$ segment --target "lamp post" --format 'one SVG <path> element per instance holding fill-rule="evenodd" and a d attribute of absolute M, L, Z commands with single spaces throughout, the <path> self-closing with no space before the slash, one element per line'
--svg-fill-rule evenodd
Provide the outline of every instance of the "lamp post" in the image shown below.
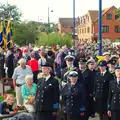
<path fill-rule="evenodd" d="M 98 36 L 99 42 L 99 56 L 103 55 L 102 54 L 102 0 L 99 0 L 99 38 Z"/>
<path fill-rule="evenodd" d="M 76 25 L 75 12 L 75 0 L 73 0 L 73 42 L 75 46 L 75 29 Z"/>
<path fill-rule="evenodd" d="M 48 8 L 48 34 L 50 31 L 50 12 L 53 12 L 53 10 L 50 11 L 49 6 Z"/>

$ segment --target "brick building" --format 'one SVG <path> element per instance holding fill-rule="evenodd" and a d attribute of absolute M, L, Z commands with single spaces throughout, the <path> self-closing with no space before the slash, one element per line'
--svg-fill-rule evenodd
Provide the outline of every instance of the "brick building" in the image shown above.
<path fill-rule="evenodd" d="M 73 31 L 73 18 L 59 18 L 58 29 L 59 29 L 59 33 L 62 33 L 60 34 L 65 33 L 72 33 Z M 76 18 L 76 35 L 77 33 L 77 26 L 79 22 L 78 20 L 80 20 Z"/>
<path fill-rule="evenodd" d="M 104 42 L 112 42 L 117 41 L 120 37 L 120 20 L 118 20 L 118 16 L 115 14 L 115 10 L 118 9 L 114 6 L 111 7 L 103 10 L 102 15 L 102 33 L 103 31 L 102 37 Z M 89 10 L 87 14 L 81 17 L 80 18 L 80 24 L 78 26 L 78 37 L 79 41 L 91 41 L 89 42 L 96 41 L 97 43 L 98 37 L 98 11 L 96 10 Z"/>

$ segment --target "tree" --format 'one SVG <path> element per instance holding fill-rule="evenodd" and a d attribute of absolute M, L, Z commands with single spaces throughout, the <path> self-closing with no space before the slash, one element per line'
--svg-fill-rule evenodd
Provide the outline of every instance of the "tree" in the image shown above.
<path fill-rule="evenodd" d="M 70 48 L 72 45 L 72 35 L 68 34 L 60 35 L 59 33 L 55 32 L 47 34 L 44 32 L 45 33 L 40 33 L 38 37 L 40 39 L 36 40 L 35 45 L 37 46 L 39 46 L 44 45 L 42 46 L 50 45 L 48 46 L 57 45 L 58 44 L 62 46 L 65 45 L 69 46 Z"/>
<path fill-rule="evenodd" d="M 23 22 L 24 23 L 14 23 L 13 36 L 14 43 L 15 43 L 21 46 L 26 45 L 28 45 L 30 43 L 34 44 L 37 38 L 37 34 L 38 34 L 36 29 L 36 25 L 34 24 L 27 23 Z"/>
<path fill-rule="evenodd" d="M 10 17 L 11 16 L 14 22 L 15 21 L 20 21 L 20 18 L 22 14 L 21 13 L 18 7 L 17 9 L 17 6 L 8 4 L 7 5 L 3 4 L 2 4 L 0 4 L 0 19 L 4 20 L 8 20 Z"/>
<path fill-rule="evenodd" d="M 115 13 L 115 14 L 119 16 L 118 19 L 119 21 L 120 19 L 120 8 L 116 10 Z"/>

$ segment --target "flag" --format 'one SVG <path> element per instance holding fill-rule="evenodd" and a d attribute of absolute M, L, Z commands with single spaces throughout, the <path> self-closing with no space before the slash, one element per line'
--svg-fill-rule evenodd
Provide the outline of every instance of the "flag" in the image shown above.
<path fill-rule="evenodd" d="M 6 49 L 7 48 L 7 44 L 6 33 L 6 27 L 5 22 L 4 20 L 3 30 L 3 34 L 2 38 L 3 36 L 4 48 Z"/>
<path fill-rule="evenodd" d="M 11 17 L 8 21 L 8 22 L 6 30 L 6 34 L 7 42 L 7 46 L 8 48 L 12 47 L 13 43 L 12 38 L 12 34 L 11 21 Z"/>
<path fill-rule="evenodd" d="M 4 46 L 3 37 L 3 23 L 1 21 L 0 30 L 0 47 L 3 47 Z"/>

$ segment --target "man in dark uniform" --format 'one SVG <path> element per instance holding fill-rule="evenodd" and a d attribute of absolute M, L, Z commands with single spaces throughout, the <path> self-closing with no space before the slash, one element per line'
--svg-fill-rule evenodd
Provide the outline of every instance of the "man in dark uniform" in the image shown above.
<path fill-rule="evenodd" d="M 65 58 L 66 63 L 67 67 L 65 67 L 62 71 L 61 77 L 62 81 L 66 82 L 67 84 L 68 80 L 68 76 L 69 72 L 77 69 L 76 66 L 75 68 L 73 64 L 75 59 L 73 56 L 69 55 L 68 54 Z"/>
<path fill-rule="evenodd" d="M 97 73 L 95 77 L 94 88 L 94 93 L 93 91 L 94 96 L 96 111 L 97 112 L 99 113 L 100 120 L 106 120 L 108 119 L 107 114 L 107 101 L 108 97 L 109 85 L 110 81 L 114 79 L 113 75 L 108 71 L 107 70 L 107 62 L 103 60 L 98 64 L 99 66 L 100 72 Z"/>
<path fill-rule="evenodd" d="M 0 54 L 0 76 L 1 78 L 5 78 L 6 77 L 5 70 L 5 57 L 3 49 L 1 47 Z"/>
<path fill-rule="evenodd" d="M 89 117 L 89 116 L 94 117 L 95 112 L 94 107 L 93 93 L 93 89 L 95 78 L 96 73 L 95 66 L 95 60 L 93 59 L 89 59 L 87 62 L 87 67 L 85 71 L 83 73 L 83 80 L 84 82 L 83 83 L 85 86 L 87 94 L 87 112 L 86 115 L 87 113 L 86 117 L 88 117 L 86 119 L 90 118 Z"/>
<path fill-rule="evenodd" d="M 107 63 L 107 65 L 109 61 L 111 56 L 109 52 L 105 52 L 103 53 L 104 59 Z"/>
<path fill-rule="evenodd" d="M 109 88 L 108 103 L 108 116 L 112 118 L 112 120 L 120 120 L 120 66 L 118 66 L 115 68 L 115 72 L 116 80 L 112 81 L 111 82 Z"/>
<path fill-rule="evenodd" d="M 79 68 L 77 69 L 78 75 L 78 80 L 82 83 L 84 84 L 83 78 L 83 74 L 86 69 L 86 63 L 87 61 L 83 58 L 81 58 L 79 62 Z"/>
<path fill-rule="evenodd" d="M 38 88 L 36 93 L 35 102 L 35 108 L 36 112 L 35 116 L 35 120 L 50 120 L 54 119 L 52 117 L 54 114 L 55 116 L 58 109 L 59 103 L 59 86 L 58 82 L 54 77 L 50 75 L 50 71 L 51 69 L 49 64 L 47 62 L 46 64 L 42 66 L 42 73 L 43 75 L 40 79 L 39 77 L 38 84 Z"/>
<path fill-rule="evenodd" d="M 14 58 L 12 49 L 9 49 L 7 52 L 6 65 L 7 70 L 8 78 L 12 78 L 12 77 L 14 70 L 14 62 L 13 64 Z"/>
<path fill-rule="evenodd" d="M 69 74 L 69 76 L 70 82 L 66 84 L 64 88 L 62 90 L 61 88 L 62 104 L 62 110 L 66 116 L 66 120 L 81 120 L 81 117 L 84 116 L 85 106 L 85 102 L 86 100 L 85 95 L 86 93 L 83 85 L 78 81 L 77 82 L 78 78 L 78 73 L 75 71 L 71 71 Z"/>
<path fill-rule="evenodd" d="M 115 59 L 112 59 L 108 62 L 109 72 L 113 74 L 115 73 L 115 69 L 117 62 Z"/>

